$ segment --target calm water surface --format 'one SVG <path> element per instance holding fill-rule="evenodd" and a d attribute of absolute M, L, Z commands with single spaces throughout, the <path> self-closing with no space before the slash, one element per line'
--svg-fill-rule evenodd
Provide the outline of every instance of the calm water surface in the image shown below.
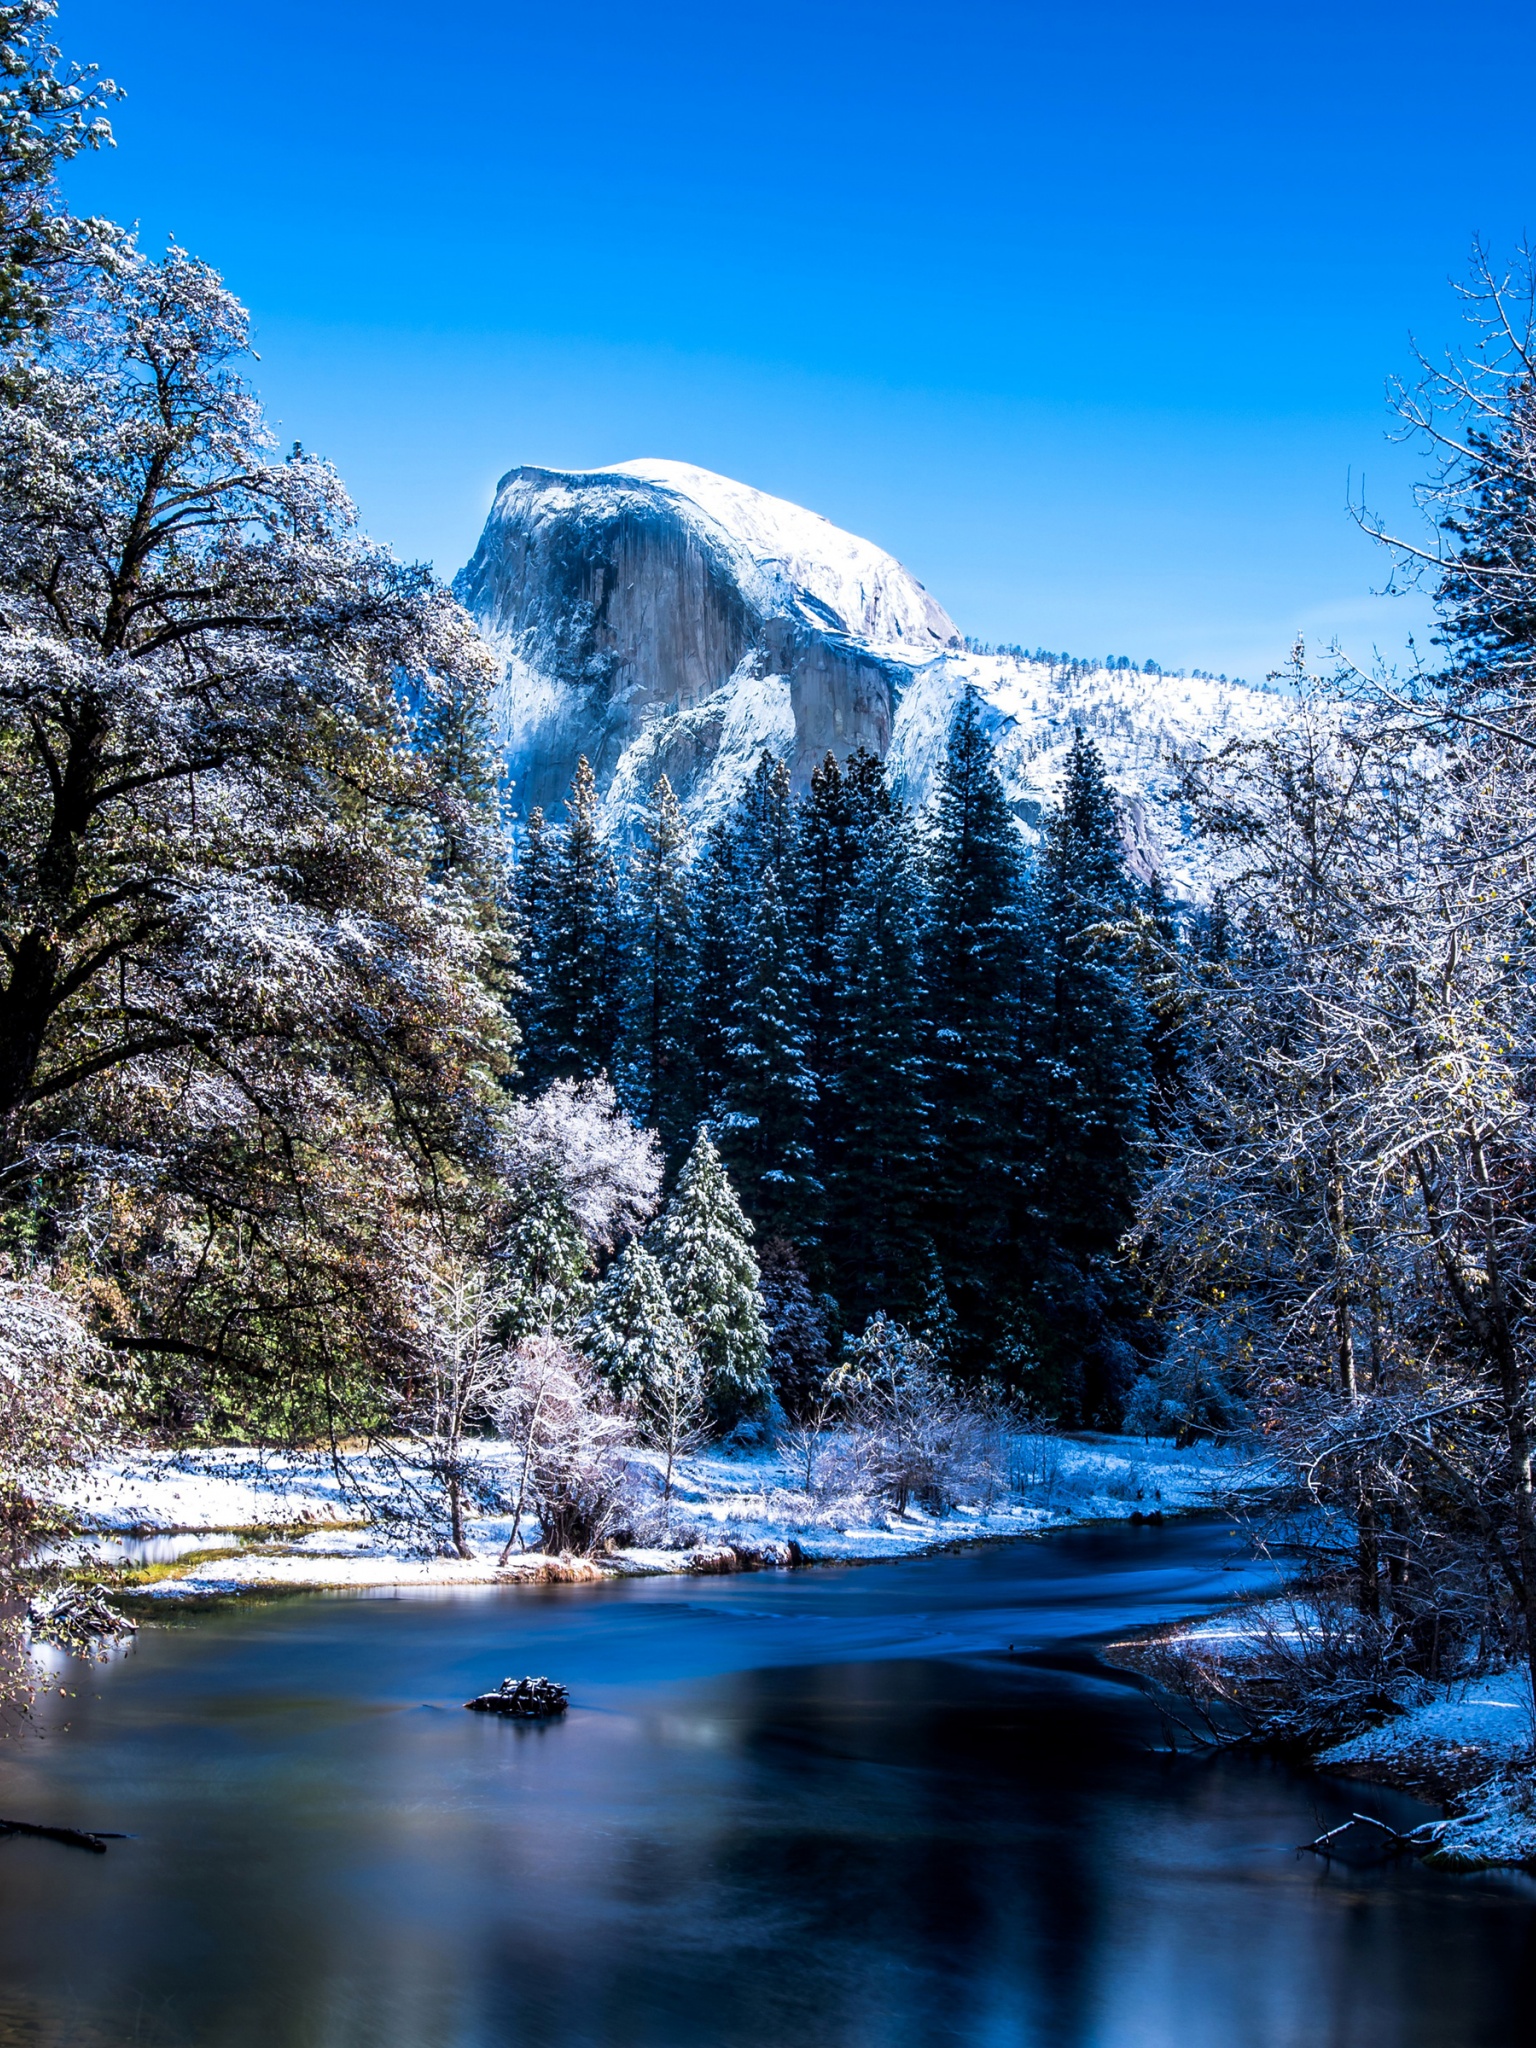
<path fill-rule="evenodd" d="M 1411 1801 L 1260 1765 L 1167 1757 L 1156 1712 L 1136 1688 L 1094 1662 L 1093 1646 L 1136 1624 L 1211 1607 L 1243 1585 L 1224 1524 L 1083 1532 L 890 1566 L 411 1599 L 312 1598 L 210 1613 L 145 1630 L 129 1658 L 83 1677 L 67 1731 L 9 1747 L 0 1763 L 0 1813 L 133 1833 L 101 1858 L 15 1837 L 0 1841 L 0 2043 L 185 2048 L 944 2048 L 1502 2048 L 1531 2039 L 1536 1887 L 1520 1876 L 1457 1878 L 1297 1856 L 1293 1846 L 1361 1806 L 1402 1824 L 1424 1816 Z M 521 1728 L 462 1712 L 469 1693 L 529 1670 L 565 1679 L 575 1704 L 563 1724 Z"/>

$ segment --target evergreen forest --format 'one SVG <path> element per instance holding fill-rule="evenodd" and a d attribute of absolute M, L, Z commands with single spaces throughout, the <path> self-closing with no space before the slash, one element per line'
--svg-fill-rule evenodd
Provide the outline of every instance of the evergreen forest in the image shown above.
<path fill-rule="evenodd" d="M 609 1076 L 630 1116 L 661 1136 L 669 1179 L 707 1128 L 752 1226 L 770 1301 L 797 1304 L 776 1339 L 780 1402 L 792 1409 L 823 1361 L 880 1314 L 919 1334 L 958 1375 L 987 1382 L 1066 1422 L 1117 1426 L 1136 1375 L 1139 1307 L 1113 1255 L 1134 1213 L 1158 1070 L 1176 1056 L 1158 1009 L 1159 949 L 1181 938 L 1160 892 L 1127 872 L 1116 807 L 1092 741 L 1077 734 L 1057 808 L 1036 849 L 1027 848 L 993 761 L 986 708 L 972 691 L 958 705 L 932 810 L 919 819 L 890 797 L 881 763 L 864 751 L 823 761 L 803 798 L 793 796 L 786 765 L 765 753 L 733 812 L 694 845 L 673 790 L 659 781 L 632 847 L 605 839 L 596 784 L 583 762 L 558 824 L 536 811 L 519 834 L 512 881 L 517 957 L 518 1088 Z"/>

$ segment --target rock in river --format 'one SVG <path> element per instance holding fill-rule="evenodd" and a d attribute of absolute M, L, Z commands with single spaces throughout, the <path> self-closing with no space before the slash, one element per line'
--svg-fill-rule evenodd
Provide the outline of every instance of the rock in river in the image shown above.
<path fill-rule="evenodd" d="M 475 1697 L 465 1703 L 467 1709 L 523 1718 L 544 1718 L 564 1714 L 568 1704 L 568 1688 L 544 1677 L 525 1677 L 519 1679 L 505 1678 L 498 1689 Z"/>

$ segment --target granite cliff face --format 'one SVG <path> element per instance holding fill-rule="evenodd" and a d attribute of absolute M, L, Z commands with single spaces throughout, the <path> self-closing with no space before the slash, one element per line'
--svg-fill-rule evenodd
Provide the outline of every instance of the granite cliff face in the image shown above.
<path fill-rule="evenodd" d="M 617 812 L 642 799 L 663 771 L 691 811 L 712 810 L 728 798 L 765 743 L 788 757 L 797 788 L 829 748 L 843 757 L 861 745 L 885 756 L 901 691 L 915 669 L 961 642 L 953 623 L 898 562 L 813 514 L 684 465 L 654 462 L 583 474 L 524 467 L 503 478 L 477 551 L 455 586 L 503 663 L 497 710 L 513 802 L 519 811 L 557 805 L 583 752 Z"/>
<path fill-rule="evenodd" d="M 1284 698 L 1240 683 L 968 651 L 950 618 L 896 559 L 817 515 L 704 470 L 648 459 L 588 473 L 521 467 L 502 479 L 478 549 L 454 584 L 501 663 L 495 710 L 511 809 L 523 817 L 537 804 L 557 817 L 580 756 L 591 760 L 612 828 L 626 834 L 664 772 L 697 826 L 727 810 L 765 747 L 787 759 L 798 791 L 829 748 L 842 759 L 862 744 L 886 760 L 893 788 L 919 808 L 929 799 L 955 702 L 968 686 L 982 695 L 1022 836 L 1033 840 L 1076 729 L 1093 734 L 1124 805 L 1127 852 L 1138 873 L 1161 872 L 1178 893 L 1203 894 L 1203 862 L 1177 809 L 1170 749 L 1265 729 L 1283 712 Z"/>

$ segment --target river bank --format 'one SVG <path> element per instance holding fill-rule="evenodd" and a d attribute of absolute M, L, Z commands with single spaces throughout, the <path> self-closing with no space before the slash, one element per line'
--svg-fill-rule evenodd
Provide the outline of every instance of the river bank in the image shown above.
<path fill-rule="evenodd" d="M 1204 1725 L 1192 1732 L 1215 1741 L 1237 1714 L 1251 1721 L 1245 1742 L 1302 1754 L 1316 1771 L 1403 1793 L 1441 1805 L 1444 1817 L 1414 1830 L 1413 1850 L 1433 1866 L 1468 1870 L 1504 1866 L 1536 1870 L 1536 1726 L 1528 1670 L 1520 1665 L 1435 1681 L 1403 1676 L 1372 1688 L 1340 1686 L 1326 1650 L 1337 1647 L 1342 1617 L 1334 1611 L 1324 1624 L 1309 1600 L 1270 1597 L 1219 1616 L 1168 1626 L 1106 1648 L 1107 1661 L 1151 1678 L 1176 1701 L 1187 1700 Z M 1262 1673 L 1293 1666 L 1284 1680 L 1269 1679 L 1289 1701 L 1308 1680 L 1310 1655 L 1315 1693 L 1310 1710 L 1265 1709 Z M 1330 1713 L 1355 1725 L 1323 1734 Z"/>
<path fill-rule="evenodd" d="M 872 1499 L 816 1500 L 783 1450 L 702 1451 L 677 1460 L 666 1542 L 616 1547 L 590 1560 L 541 1550 L 536 1531 L 502 1560 L 512 1527 L 506 1516 L 476 1516 L 466 1525 L 471 1558 L 422 1554 L 421 1538 L 389 1513 L 390 1462 L 358 1451 L 336 1459 L 243 1446 L 126 1452 L 95 1467 L 72 1501 L 80 1535 L 65 1559 L 127 1600 L 157 1608 L 279 1592 L 400 1591 L 591 1582 L 640 1576 L 713 1575 L 763 1567 L 887 1561 L 959 1546 L 1118 1521 L 1146 1521 L 1243 1502 L 1263 1491 L 1269 1477 L 1262 1464 L 1231 1449 L 1115 1437 L 1022 1434 L 1011 1443 L 1010 1485 L 940 1516 L 913 1505 L 899 1515 Z M 1529 1691 L 1522 1672 L 1504 1672 L 1420 1689 L 1387 1718 L 1311 1753 L 1315 1768 L 1432 1800 L 1447 1810 L 1429 1853 L 1449 1866 L 1536 1865 L 1536 1800 Z M 1168 1682 L 1169 1655 L 1242 1665 L 1265 1632 L 1297 1633 L 1306 1611 L 1270 1601 L 1262 1609 L 1160 1629 L 1146 1644 L 1113 1645 L 1108 1659 Z"/>
<path fill-rule="evenodd" d="M 1261 1490 L 1268 1480 L 1263 1464 L 1227 1447 L 1199 1445 L 1181 1451 L 1164 1442 L 1120 1437 L 1022 1434 L 1010 1438 L 1005 1466 L 985 1491 L 940 1516 L 912 1504 L 900 1515 L 872 1496 L 817 1497 L 786 1449 L 701 1451 L 677 1460 L 670 1504 L 652 1511 L 652 1541 L 618 1546 L 591 1560 L 549 1555 L 527 1524 L 503 1563 L 513 1526 L 506 1513 L 471 1517 L 465 1529 L 471 1558 L 430 1554 L 400 1497 L 400 1469 L 388 1458 L 364 1452 L 327 1456 L 242 1447 L 125 1452 L 96 1466 L 67 1501 L 80 1537 L 62 1553 L 67 1562 L 106 1576 L 121 1590 L 159 1603 L 283 1589 L 428 1588 L 638 1575 L 715 1572 L 765 1564 L 883 1561 L 968 1542 L 1038 1534 L 1100 1521 L 1150 1519 L 1224 1504 Z M 489 1445 L 486 1463 L 512 1458 L 510 1449 Z M 639 1453 L 652 1467 L 659 1497 L 658 1457 Z"/>

